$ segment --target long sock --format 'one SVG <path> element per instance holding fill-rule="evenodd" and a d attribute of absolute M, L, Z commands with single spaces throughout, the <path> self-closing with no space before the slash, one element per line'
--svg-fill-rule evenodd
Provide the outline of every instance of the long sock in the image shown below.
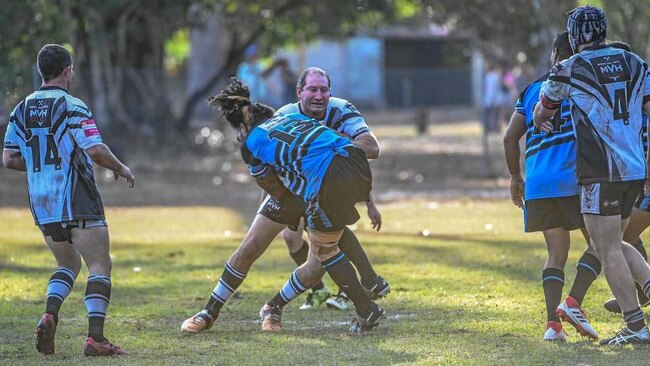
<path fill-rule="evenodd" d="M 297 274 L 298 268 L 292 274 L 289 279 L 278 293 L 267 304 L 273 307 L 279 307 L 281 308 L 307 290 L 308 288 L 303 285 L 298 279 Z"/>
<path fill-rule="evenodd" d="M 560 321 L 555 312 L 560 303 L 561 299 L 564 282 L 564 273 L 562 270 L 554 268 L 547 268 L 543 270 L 542 281 L 544 292 L 547 311 L 547 320 L 559 322 Z"/>
<path fill-rule="evenodd" d="M 355 306 L 357 314 L 361 316 L 366 316 L 370 313 L 371 302 L 365 293 L 361 285 L 356 276 L 355 270 L 350 262 L 343 252 L 339 252 L 337 255 L 325 261 L 320 262 L 334 281 L 346 294 L 351 299 Z"/>
<path fill-rule="evenodd" d="M 582 304 L 589 288 L 601 272 L 601 263 L 596 257 L 588 253 L 584 253 L 577 265 L 577 271 L 575 279 L 569 294 L 572 297 L 580 304 Z"/>
<path fill-rule="evenodd" d="M 633 331 L 638 331 L 642 329 L 645 325 L 644 315 L 639 306 L 635 309 L 627 312 L 623 312 L 623 317 L 626 324 L 629 329 Z"/>
<path fill-rule="evenodd" d="M 245 279 L 246 274 L 236 270 L 226 262 L 224 271 L 213 291 L 211 297 L 205 307 L 205 310 L 211 315 L 213 319 L 217 318 L 222 307 L 228 300 Z"/>
<path fill-rule="evenodd" d="M 302 245 L 298 251 L 291 253 L 290 251 L 290 255 L 297 265 L 299 266 L 306 262 L 308 257 L 309 249 L 309 244 L 303 239 Z M 312 287 L 312 290 L 321 290 L 324 288 L 324 284 L 321 280 L 317 284 Z"/>
<path fill-rule="evenodd" d="M 47 289 L 47 296 L 45 313 L 53 315 L 56 324 L 58 322 L 58 316 L 61 305 L 71 292 L 77 275 L 78 274 L 67 268 L 61 267 L 54 272 L 49 281 Z"/>
<path fill-rule="evenodd" d="M 372 285 L 377 275 L 372 266 L 356 235 L 346 226 L 344 229 L 338 245 L 341 250 L 348 257 L 350 262 L 352 262 L 358 271 L 361 278 L 361 283 L 365 285 Z"/>
<path fill-rule="evenodd" d="M 93 338 L 96 342 L 104 342 L 105 340 L 103 332 L 104 322 L 110 302 L 111 288 L 111 281 L 109 277 L 95 274 L 90 274 L 88 278 L 85 297 L 85 304 L 87 309 L 89 320 L 88 336 Z"/>

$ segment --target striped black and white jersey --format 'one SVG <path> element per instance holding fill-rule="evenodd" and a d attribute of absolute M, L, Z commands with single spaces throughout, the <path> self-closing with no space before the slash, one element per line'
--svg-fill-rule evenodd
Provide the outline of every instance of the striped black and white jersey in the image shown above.
<path fill-rule="evenodd" d="M 328 127 L 338 132 L 343 133 L 354 139 L 363 134 L 371 132 L 362 115 L 353 104 L 346 100 L 341 98 L 331 97 L 328 103 L 325 117 L 320 121 Z M 277 110 L 275 116 L 298 113 L 304 115 L 299 103 L 292 103 L 284 106 Z"/>
<path fill-rule="evenodd" d="M 635 54 L 603 45 L 590 47 L 555 65 L 551 71 L 549 78 L 542 86 L 540 100 L 546 108 L 555 109 L 560 107 L 563 99 L 568 99 L 578 144 L 578 156 L 577 171 L 579 183 L 583 184 L 637 180 L 646 178 L 646 166 L 643 149 L 642 132 L 642 104 L 650 99 L 650 80 L 648 76 L 648 68 L 644 61 Z"/>
<path fill-rule="evenodd" d="M 69 94 L 66 90 L 56 87 L 43 87 L 27 97 L 17 105 L 11 114 L 4 141 L 4 150 L 20 152 L 26 162 L 29 200 L 32 212 L 37 225 L 83 219 L 104 219 L 103 204 L 94 177 L 92 162 L 84 150 L 102 142 L 91 112 L 81 100 Z"/>

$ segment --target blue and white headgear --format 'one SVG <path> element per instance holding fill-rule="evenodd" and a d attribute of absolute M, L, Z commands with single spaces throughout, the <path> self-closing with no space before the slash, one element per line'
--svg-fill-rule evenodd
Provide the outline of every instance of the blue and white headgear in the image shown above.
<path fill-rule="evenodd" d="M 577 52 L 578 45 L 594 42 L 604 41 L 607 33 L 607 20 L 604 11 L 593 6 L 586 5 L 578 7 L 568 13 L 567 29 L 569 34 L 569 41 L 574 52 Z"/>

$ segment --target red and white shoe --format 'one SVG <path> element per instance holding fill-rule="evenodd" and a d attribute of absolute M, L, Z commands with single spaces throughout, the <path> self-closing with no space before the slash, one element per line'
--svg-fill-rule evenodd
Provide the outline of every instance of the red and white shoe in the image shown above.
<path fill-rule="evenodd" d="M 558 306 L 556 310 L 556 315 L 565 321 L 573 325 L 580 334 L 589 338 L 596 340 L 599 338 L 598 334 L 589 322 L 589 320 L 585 312 L 581 308 L 579 303 L 572 297 L 568 296 L 565 301 Z"/>
<path fill-rule="evenodd" d="M 36 336 L 36 348 L 41 354 L 46 355 L 54 354 L 55 346 L 54 338 L 56 331 L 57 326 L 53 315 L 46 313 L 44 313 L 38 324 L 35 332 Z"/>
<path fill-rule="evenodd" d="M 567 336 L 563 329 L 562 323 L 553 321 L 549 321 L 546 326 L 546 331 L 544 334 L 544 340 L 551 341 L 567 342 Z"/>
<path fill-rule="evenodd" d="M 111 343 L 107 339 L 103 342 L 96 342 L 92 337 L 88 337 L 85 342 L 84 347 L 84 356 L 111 356 L 126 355 L 127 353 L 122 348 Z"/>

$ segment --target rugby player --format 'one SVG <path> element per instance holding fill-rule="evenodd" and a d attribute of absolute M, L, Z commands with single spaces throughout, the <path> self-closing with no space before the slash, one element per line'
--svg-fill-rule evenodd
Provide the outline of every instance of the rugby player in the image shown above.
<path fill-rule="evenodd" d="M 131 188 L 134 184 L 134 177 L 129 168 L 120 162 L 103 143 L 91 112 L 84 102 L 68 93 L 73 75 L 73 61 L 70 53 L 61 45 L 47 44 L 39 52 L 37 58 L 38 71 L 42 78 L 42 86 L 19 103 L 11 114 L 4 142 L 3 163 L 8 168 L 26 172 L 30 206 L 35 220 L 56 260 L 58 268 L 50 278 L 47 289 L 46 309 L 36 328 L 36 349 L 46 355 L 54 353 L 59 310 L 63 302 L 70 293 L 81 266 L 82 257 L 89 270 L 84 301 L 88 312 L 88 333 L 83 349 L 86 356 L 104 356 L 125 354 L 124 350 L 108 341 L 103 335 L 104 323 L 111 295 L 111 259 L 109 255 L 109 236 L 101 197 L 95 182 L 92 162 L 113 171 L 115 178 L 124 177 Z"/>
<path fill-rule="evenodd" d="M 567 339 L 560 317 L 569 321 L 580 333 L 595 340 L 599 336 L 580 307 L 588 289 L 600 272 L 602 266 L 588 246 L 578 263 L 576 279 L 566 301 L 560 304 L 565 277 L 564 271 L 570 247 L 570 231 L 581 229 L 587 244 L 589 240 L 580 211 L 579 190 L 576 174 L 576 144 L 568 102 L 564 101 L 552 118 L 553 132 L 548 134 L 539 130 L 533 125 L 533 108 L 539 101 L 540 86 L 549 77 L 548 73 L 526 87 L 519 97 L 504 137 L 506 161 L 511 177 L 511 197 L 514 204 L 524 210 L 524 231 L 529 232 L 542 231 L 547 245 L 548 255 L 542 274 L 542 281 L 547 313 L 547 324 L 543 339 L 562 341 Z M 569 43 L 568 32 L 562 32 L 555 37 L 550 58 L 553 65 L 572 56 L 573 52 Z M 526 166 L 526 182 L 521 175 L 519 141 L 526 134 L 525 160 Z"/>
<path fill-rule="evenodd" d="M 314 67 L 304 69 L 298 78 L 296 90 L 299 101 L 282 107 L 276 111 L 275 115 L 283 115 L 298 113 L 317 120 L 341 134 L 362 144 L 368 159 L 379 158 L 380 148 L 377 140 L 368 127 L 361 113 L 347 100 L 331 97 L 331 80 L 324 70 Z M 372 298 L 382 297 L 390 291 L 388 283 L 375 272 L 367 256 L 354 233 L 346 226 L 338 245 L 358 270 L 363 284 Z M 328 307 L 340 310 L 348 309 L 351 305 L 345 293 L 340 290 L 336 296 L 330 298 L 331 293 L 320 280 L 312 289 L 301 309 L 310 309 L 318 306 L 325 302 Z M 308 244 L 303 238 L 304 223 L 302 220 L 296 231 L 290 226 L 283 230 L 283 236 L 291 256 L 299 267 L 307 260 Z M 260 213 L 278 222 L 287 222 L 286 218 L 281 217 L 283 208 L 277 200 L 269 198 L 260 209 Z M 372 200 L 372 195 L 366 204 L 368 215 L 374 228 L 379 231 L 382 225 L 381 214 Z"/>
<path fill-rule="evenodd" d="M 634 202 L 644 188 L 647 168 L 641 140 L 642 109 L 650 112 L 650 83 L 647 66 L 644 61 L 632 53 L 606 46 L 607 21 L 604 11 L 592 6 L 580 6 L 569 13 L 567 28 L 574 55 L 554 66 L 547 81 L 542 85 L 539 102 L 534 108 L 534 126 L 548 133 L 555 130 L 550 120 L 565 99 L 569 101 L 577 142 L 578 159 L 577 170 L 580 189 L 581 212 L 594 249 L 601 263 L 609 285 L 621 308 L 626 326 L 612 337 L 601 341 L 603 345 L 650 344 L 650 335 L 636 296 L 634 281 L 640 282 L 647 296 L 650 291 L 650 268 L 639 252 L 630 245 L 622 242 L 622 233 L 628 221 Z M 646 187 L 650 192 L 650 181 Z"/>
<path fill-rule="evenodd" d="M 640 235 L 650 224 L 650 195 L 640 194 L 635 203 L 628 224 L 623 233 L 623 241 L 632 245 L 636 250 L 640 252 L 646 261 L 648 260 L 647 253 Z M 644 151 L 647 157 L 648 146 L 647 135 L 647 115 L 644 113 L 642 117 L 642 135 Z M 642 307 L 650 305 L 650 300 L 644 293 L 640 284 L 636 283 L 637 291 L 637 296 Z M 616 313 L 621 313 L 621 310 L 615 298 L 606 301 L 604 307 L 609 311 Z M 627 43 L 620 41 L 612 41 L 607 44 L 611 47 L 621 49 L 632 52 L 631 47 Z"/>
<path fill-rule="evenodd" d="M 357 277 L 352 265 L 337 245 L 345 226 L 355 223 L 360 218 L 354 203 L 368 201 L 373 182 L 365 151 L 358 147 L 364 142 L 355 143 L 339 135 L 319 122 L 301 114 L 272 117 L 273 110 L 267 106 L 250 101 L 247 87 L 234 78 L 226 90 L 211 99 L 211 104 L 217 106 L 231 125 L 239 130 L 238 139 L 242 144 L 242 158 L 250 167 L 251 174 L 261 188 L 284 205 L 290 207 L 306 207 L 304 214 L 311 247 L 309 259 L 291 277 L 289 291 L 304 291 L 315 284 L 326 270 L 338 286 L 344 289 L 356 307 L 357 319 L 352 331 L 365 331 L 377 326 L 385 311 L 369 299 Z M 263 322 L 273 322 L 277 308 L 268 304 L 260 311 Z M 287 172 L 284 176 L 293 178 L 283 182 L 277 175 L 278 171 Z"/>
<path fill-rule="evenodd" d="M 265 251 L 275 237 L 287 227 L 300 232 L 301 219 L 304 215 L 305 207 L 290 207 L 282 204 L 272 196 L 268 196 L 263 202 L 240 246 L 227 261 L 224 271 L 204 309 L 182 323 L 181 330 L 186 333 L 198 333 L 211 328 L 221 309 L 243 280 L 253 264 Z M 350 259 L 360 272 L 363 283 L 371 283 L 372 285 L 364 288 L 369 297 L 374 299 L 385 295 L 389 290 L 389 286 L 381 277 L 376 275 L 357 239 L 347 227 L 342 236 L 345 241 L 338 246 Z M 354 142 L 369 156 L 376 157 L 379 153 L 379 146 L 374 137 L 369 131 L 364 121 L 359 121 L 358 112 L 341 113 L 340 109 L 328 108 L 332 113 L 327 120 L 345 133 L 350 133 L 355 136 Z M 297 83 L 297 93 L 300 99 L 309 95 L 303 92 L 307 86 L 312 93 L 315 86 L 320 93 L 324 79 L 328 86 L 326 94 L 329 98 L 329 77 L 322 69 L 309 68 L 301 73 Z M 264 330 L 280 330 L 281 309 L 277 309 L 274 316 L 261 324 Z M 308 249 L 303 247 L 298 255 L 294 255 L 294 260 L 304 263 L 307 257 Z M 295 294 L 290 298 L 294 298 L 307 289 L 316 286 L 320 278 L 314 284 Z M 317 99 L 321 105 L 323 96 L 308 99 Z M 310 275 L 322 275 L 323 272 L 319 271 Z M 366 278 L 375 279 L 373 282 L 365 281 Z M 342 300 L 342 296 L 332 300 Z M 374 143 L 367 138 L 372 137 Z"/>

